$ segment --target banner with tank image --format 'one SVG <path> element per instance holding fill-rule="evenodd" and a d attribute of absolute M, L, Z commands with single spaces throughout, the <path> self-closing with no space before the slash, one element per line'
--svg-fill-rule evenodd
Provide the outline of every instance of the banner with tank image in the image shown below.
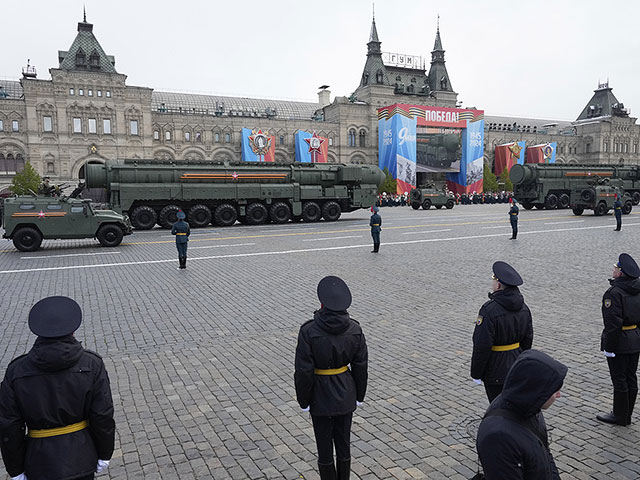
<path fill-rule="evenodd" d="M 395 115 L 388 120 L 383 118 L 379 120 L 379 168 L 388 171 L 397 182 L 397 194 L 409 191 L 416 186 L 416 119 L 407 115 Z"/>
<path fill-rule="evenodd" d="M 475 116 L 477 117 L 467 119 L 467 125 L 462 134 L 462 157 L 460 161 L 460 173 L 447 173 L 447 186 L 453 193 L 479 193 L 483 191 L 484 144 L 484 120 L 482 116 Z"/>

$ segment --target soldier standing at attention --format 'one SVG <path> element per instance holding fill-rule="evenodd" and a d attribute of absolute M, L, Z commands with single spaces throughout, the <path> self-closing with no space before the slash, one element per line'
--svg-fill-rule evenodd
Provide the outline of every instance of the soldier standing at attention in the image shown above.
<path fill-rule="evenodd" d="M 499 261 L 493 264 L 492 291 L 489 295 L 490 300 L 481 307 L 477 320 L 473 336 L 473 351 L 471 363 L 471 377 L 479 386 L 483 381 L 489 402 L 491 402 L 501 393 L 507 373 L 522 351 L 530 349 L 533 341 L 533 330 L 531 313 L 518 287 L 523 284 L 523 280 L 516 270 L 505 262 Z"/>
<path fill-rule="evenodd" d="M 114 411 L 108 376 L 100 355 L 83 348 L 73 335 L 82 322 L 82 313 L 79 305 L 71 298 L 55 296 L 40 300 L 31 309 L 28 320 L 29 328 L 38 338 L 29 352 L 13 360 L 8 367 L 0 388 L 0 446 L 5 467 L 12 480 L 40 480 L 65 479 L 88 480 L 107 468 L 114 450 L 115 432 Z"/>
<path fill-rule="evenodd" d="M 370 253 L 378 253 L 380 245 L 380 238 L 381 226 L 382 222 L 381 217 L 378 212 L 379 212 L 379 209 L 376 205 L 373 209 L 373 213 L 370 218 L 371 233 L 373 240 L 373 249 Z"/>
<path fill-rule="evenodd" d="M 300 328 L 295 358 L 295 386 L 298 403 L 304 412 L 310 411 L 318 452 L 318 465 L 321 480 L 348 480 L 350 475 L 350 435 L 353 411 L 364 402 L 368 376 L 368 353 L 365 337 L 359 324 L 349 316 L 348 310 L 352 299 L 349 288 L 343 280 L 334 276 L 327 276 L 318 283 L 317 294 L 322 307 L 314 313 L 314 318 L 303 324 Z M 334 445 L 337 459 L 337 472 L 333 455 Z"/>
<path fill-rule="evenodd" d="M 518 231 L 518 220 L 519 208 L 517 202 L 515 198 L 512 199 L 512 204 L 510 208 L 509 213 L 510 222 L 512 229 L 512 235 L 511 239 L 516 239 Z"/>
<path fill-rule="evenodd" d="M 622 218 L 622 203 L 619 197 L 616 193 L 615 198 L 615 200 L 613 205 L 614 209 L 614 213 L 616 220 L 617 225 L 615 231 L 619 231 L 621 230 Z"/>
<path fill-rule="evenodd" d="M 172 235 L 176 235 L 176 245 L 178 252 L 179 265 L 178 269 L 186 269 L 188 238 L 190 234 L 190 227 L 188 223 L 183 220 L 187 217 L 181 209 L 177 214 L 178 221 L 173 225 L 171 233 Z"/>
<path fill-rule="evenodd" d="M 624 253 L 619 256 L 618 262 L 614 264 L 613 277 L 610 281 L 611 287 L 603 294 L 602 312 L 604 327 L 601 339 L 601 349 L 606 357 L 614 389 L 613 402 L 613 412 L 606 415 L 597 415 L 597 419 L 606 423 L 624 426 L 629 425 L 636 400 L 638 390 L 636 374 L 640 352 L 640 299 L 640 268 L 630 255 Z"/>

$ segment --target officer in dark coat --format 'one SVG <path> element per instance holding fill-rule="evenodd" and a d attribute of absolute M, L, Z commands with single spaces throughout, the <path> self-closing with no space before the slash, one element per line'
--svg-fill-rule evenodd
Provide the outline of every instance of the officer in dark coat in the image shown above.
<path fill-rule="evenodd" d="M 530 350 L 522 353 L 512 367 L 506 378 L 503 392 L 491 403 L 479 427 L 476 442 L 477 451 L 487 480 L 552 480 L 561 479 L 548 445 L 547 429 L 541 409 L 547 409 L 559 396 L 567 370 L 566 366 L 540 351 Z"/>
<path fill-rule="evenodd" d="M 601 349 L 606 355 L 614 390 L 613 401 L 613 412 L 606 415 L 597 415 L 597 419 L 606 423 L 621 425 L 629 425 L 636 400 L 638 389 L 636 374 L 640 352 L 640 287 L 640 269 L 635 261 L 630 255 L 624 253 L 619 256 L 618 262 L 614 266 L 613 277 L 610 281 L 611 287 L 603 294 L 602 313 L 604 324 L 604 330 L 601 337 Z"/>
<path fill-rule="evenodd" d="M 314 313 L 314 318 L 301 326 L 299 333 L 295 359 L 295 388 L 298 402 L 303 411 L 310 411 L 318 450 L 318 465 L 321 480 L 348 480 L 350 473 L 350 434 L 353 412 L 364 400 L 367 386 L 368 370 L 368 355 L 365 337 L 358 322 L 350 318 L 347 309 L 350 305 L 352 297 L 348 287 L 341 278 L 329 276 L 322 279 L 316 290 L 322 307 Z M 337 459 L 337 473 L 333 455 L 334 445 Z"/>
<path fill-rule="evenodd" d="M 190 234 L 190 227 L 188 223 L 184 221 L 185 217 L 184 212 L 180 210 L 177 214 L 178 221 L 174 223 L 171 232 L 172 235 L 176 235 L 176 246 L 178 251 L 179 269 L 186 269 L 188 238 Z"/>
<path fill-rule="evenodd" d="M 493 290 L 489 295 L 490 300 L 481 307 L 477 320 L 473 336 L 473 351 L 471 363 L 471 376 L 477 384 L 484 383 L 487 396 L 490 403 L 501 392 L 507 373 L 522 351 L 531 349 L 533 338 L 532 315 L 518 288 L 524 281 L 515 269 L 505 262 L 499 261 L 493 264 Z"/>
<path fill-rule="evenodd" d="M 509 213 L 510 222 L 512 229 L 512 235 L 511 239 L 516 239 L 518 232 L 518 222 L 519 208 L 517 202 L 515 198 L 512 199 L 512 204 L 510 208 Z"/>
<path fill-rule="evenodd" d="M 34 305 L 29 314 L 29 327 L 38 337 L 31 351 L 10 362 L 0 388 L 0 433 L 2 457 L 7 471 L 13 479 L 44 480 L 93 479 L 95 472 L 100 472 L 107 468 L 114 450 L 115 429 L 113 404 L 108 375 L 100 355 L 83 348 L 72 334 L 81 325 L 82 313 L 78 304 L 71 298 L 56 296 L 42 299 Z"/>
<path fill-rule="evenodd" d="M 380 245 L 380 238 L 381 226 L 382 222 L 378 207 L 373 207 L 373 213 L 370 218 L 371 233 L 373 240 L 373 249 L 370 253 L 378 253 Z"/>
<path fill-rule="evenodd" d="M 614 209 L 614 213 L 616 220 L 617 225 L 615 230 L 618 231 L 622 230 L 621 229 L 622 219 L 622 203 L 619 197 L 616 193 L 615 198 L 615 200 L 613 205 Z"/>

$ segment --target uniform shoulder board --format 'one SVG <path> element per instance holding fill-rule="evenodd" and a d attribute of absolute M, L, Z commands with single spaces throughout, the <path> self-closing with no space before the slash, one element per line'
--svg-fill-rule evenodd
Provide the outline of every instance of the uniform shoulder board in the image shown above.
<path fill-rule="evenodd" d="M 85 348 L 84 350 L 85 352 L 90 354 L 96 357 L 101 360 L 102 360 L 102 357 L 97 353 L 91 350 Z"/>

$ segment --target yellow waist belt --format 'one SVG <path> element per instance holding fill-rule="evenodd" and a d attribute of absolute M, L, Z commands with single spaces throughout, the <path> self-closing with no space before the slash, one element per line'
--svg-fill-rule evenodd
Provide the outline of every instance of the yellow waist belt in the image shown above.
<path fill-rule="evenodd" d="M 629 330 L 636 329 L 637 327 L 637 325 L 633 325 L 627 326 L 623 325 L 622 328 L 622 330 Z"/>
<path fill-rule="evenodd" d="M 317 375 L 337 375 L 345 372 L 349 370 L 347 366 L 337 368 L 333 369 L 314 369 L 314 373 Z"/>
<path fill-rule="evenodd" d="M 520 347 L 520 343 L 516 341 L 516 343 L 505 345 L 492 346 L 490 350 L 498 352 L 509 351 L 514 350 Z"/>
<path fill-rule="evenodd" d="M 62 435 L 71 433 L 82 430 L 88 427 L 88 420 L 83 420 L 83 421 L 69 425 L 67 426 L 49 429 L 41 429 L 35 430 L 29 429 L 28 434 L 29 438 L 43 438 Z"/>
<path fill-rule="evenodd" d="M 374 224 L 371 226 L 380 226 L 380 224 Z"/>
<path fill-rule="evenodd" d="M 176 235 L 188 235 L 185 233 L 176 233 Z"/>

